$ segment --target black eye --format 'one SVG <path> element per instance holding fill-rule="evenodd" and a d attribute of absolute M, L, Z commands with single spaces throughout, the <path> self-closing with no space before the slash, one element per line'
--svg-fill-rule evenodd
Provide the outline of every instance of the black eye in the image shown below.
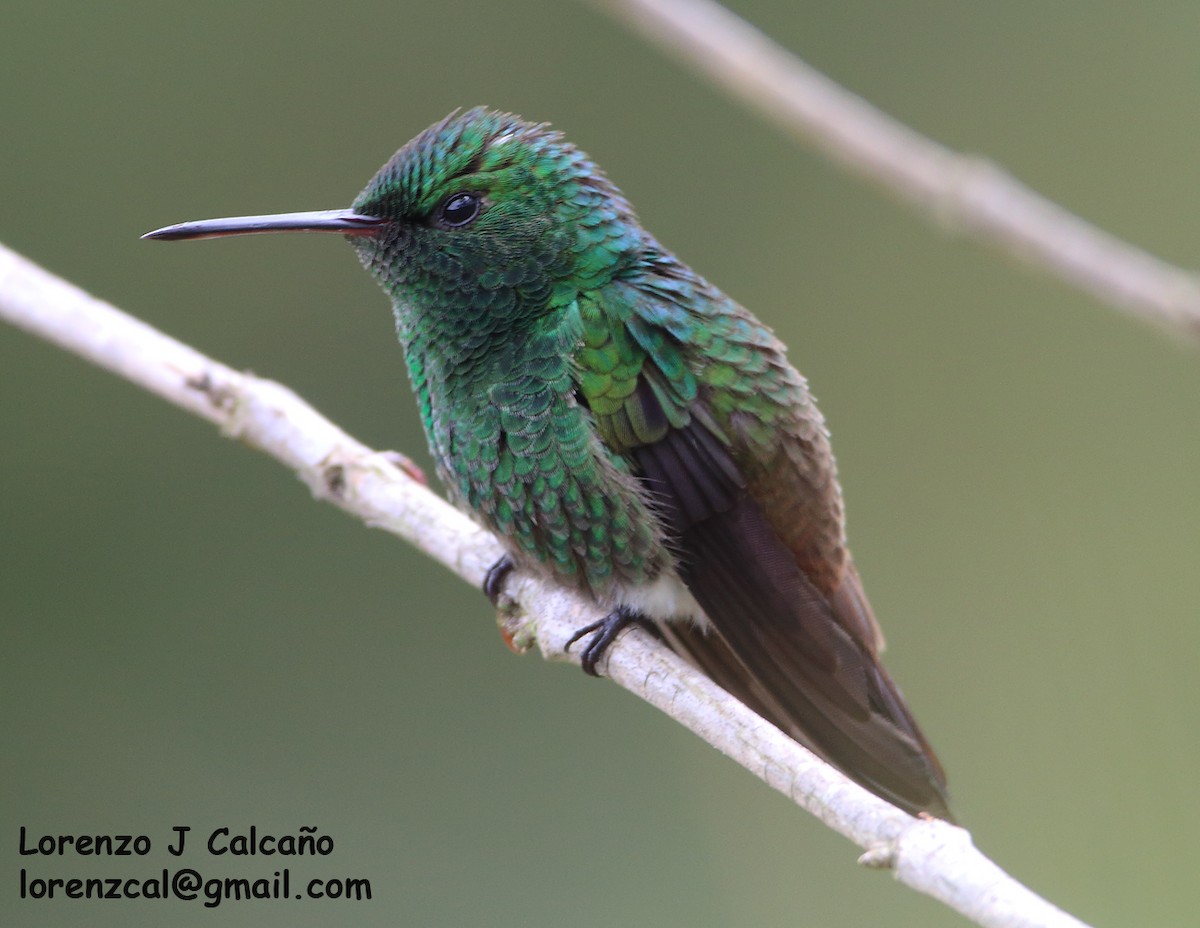
<path fill-rule="evenodd" d="M 450 196 L 443 202 L 438 211 L 438 218 L 445 227 L 452 228 L 462 227 L 473 221 L 478 215 L 482 206 L 482 200 L 479 195 L 471 193 L 458 193 Z"/>

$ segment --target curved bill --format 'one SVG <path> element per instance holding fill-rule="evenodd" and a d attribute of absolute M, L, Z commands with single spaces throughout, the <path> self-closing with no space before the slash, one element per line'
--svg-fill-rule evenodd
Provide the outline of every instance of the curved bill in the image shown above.
<path fill-rule="evenodd" d="M 388 221 L 382 218 L 359 214 L 349 209 L 300 212 L 268 215 L 222 218 L 181 223 L 161 228 L 143 235 L 141 239 L 168 240 L 188 240 L 240 235 L 286 232 L 329 232 L 347 235 L 371 235 Z"/>

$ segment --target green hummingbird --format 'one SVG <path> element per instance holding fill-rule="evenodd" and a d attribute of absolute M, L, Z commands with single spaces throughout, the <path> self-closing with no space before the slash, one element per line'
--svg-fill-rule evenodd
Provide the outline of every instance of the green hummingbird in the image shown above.
<path fill-rule="evenodd" d="M 186 222 L 144 236 L 170 240 L 285 231 L 341 232 L 392 300 L 398 333 L 433 457 L 449 496 L 500 537 L 508 553 L 489 573 L 484 590 L 495 600 L 514 565 L 584 592 L 608 612 L 605 619 L 577 631 L 583 669 L 594 675 L 606 649 L 629 622 L 641 622 L 737 698 L 870 790 L 913 814 L 950 818 L 943 769 L 879 659 L 882 637 L 847 547 L 840 487 L 823 417 L 772 331 L 660 245 L 640 224 L 629 202 L 589 158 L 550 127 L 482 107 L 447 116 L 411 140 L 385 164 L 348 209 Z"/>

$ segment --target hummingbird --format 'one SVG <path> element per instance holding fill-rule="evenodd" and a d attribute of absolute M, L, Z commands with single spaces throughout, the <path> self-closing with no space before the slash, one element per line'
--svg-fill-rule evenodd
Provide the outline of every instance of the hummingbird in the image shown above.
<path fill-rule="evenodd" d="M 348 209 L 191 221 L 149 232 L 144 238 L 176 240 L 291 231 L 341 233 L 389 298 L 436 470 L 451 499 L 499 536 L 507 553 L 489 572 L 483 589 L 495 602 L 514 567 L 593 597 L 606 617 L 577 631 L 583 670 L 596 676 L 606 650 L 629 623 L 641 623 L 735 697 L 872 792 L 909 812 L 951 820 L 943 769 L 880 660 L 883 638 L 846 544 L 842 496 L 824 419 L 782 344 L 765 324 L 678 259 L 641 226 L 629 201 L 587 155 L 545 124 L 481 107 L 452 113 L 410 140 L 377 173 Z"/>

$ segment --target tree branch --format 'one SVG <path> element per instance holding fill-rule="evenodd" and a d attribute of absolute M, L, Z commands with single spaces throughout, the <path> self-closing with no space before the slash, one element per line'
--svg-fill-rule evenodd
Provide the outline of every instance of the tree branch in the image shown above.
<path fill-rule="evenodd" d="M 315 494 L 371 525 L 401 536 L 475 586 L 502 551 L 495 538 L 406 474 L 390 454 L 375 452 L 353 439 L 281 384 L 232 370 L 56 277 L 0 245 L 0 318 L 71 351 L 218 425 L 222 433 L 266 453 L 296 472 Z M 607 651 L 606 672 L 613 681 L 671 716 L 866 851 L 861 862 L 874 867 L 892 868 L 900 881 L 943 902 L 988 928 L 1081 928 L 1082 924 L 1025 889 L 974 848 L 967 832 L 943 822 L 915 819 L 862 789 L 746 708 L 646 633 L 631 628 Z M 530 577 L 514 576 L 502 621 L 519 647 L 537 645 L 548 660 L 579 660 L 564 647 L 574 630 L 600 617 L 596 605 Z"/>
<path fill-rule="evenodd" d="M 985 242 L 1024 263 L 1034 265 L 1112 306 L 1146 322 L 1200 339 L 1200 279 L 1099 229 L 1028 188 L 986 159 L 959 154 L 904 126 L 818 72 L 714 0 L 593 0 L 597 5 L 680 58 L 710 80 L 834 162 L 866 178 L 915 207 L 934 223 Z"/>

